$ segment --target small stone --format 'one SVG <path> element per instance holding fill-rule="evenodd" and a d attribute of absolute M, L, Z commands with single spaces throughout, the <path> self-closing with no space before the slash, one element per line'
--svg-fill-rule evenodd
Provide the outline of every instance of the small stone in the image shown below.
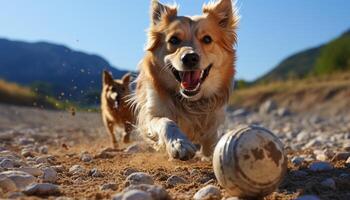
<path fill-rule="evenodd" d="M 305 160 L 304 157 L 302 157 L 294 156 L 291 160 L 292 163 L 296 166 L 300 166 L 304 161 Z"/>
<path fill-rule="evenodd" d="M 44 146 L 39 147 L 39 152 L 42 154 L 48 154 L 48 146 L 44 145 Z"/>
<path fill-rule="evenodd" d="M 301 196 L 296 199 L 297 200 L 320 200 L 320 198 L 314 195 L 303 195 L 305 196 Z"/>
<path fill-rule="evenodd" d="M 93 177 L 103 177 L 103 175 L 101 171 L 96 168 L 92 168 L 94 169 L 90 170 L 89 175 L 91 175 Z"/>
<path fill-rule="evenodd" d="M 311 140 L 307 143 L 304 145 L 304 149 L 308 149 L 314 147 L 318 147 L 324 144 L 322 143 L 324 142 L 322 142 L 317 139 L 313 139 Z"/>
<path fill-rule="evenodd" d="M 9 131 L 10 132 L 4 132 L 0 133 L 0 141 L 11 141 L 14 137 L 14 136 L 13 132 Z"/>
<path fill-rule="evenodd" d="M 130 190 L 141 190 L 150 194 L 153 200 L 171 200 L 171 199 L 167 191 L 161 186 L 155 185 L 142 184 L 138 185 L 131 185 L 122 191 L 125 192 L 126 192 Z"/>
<path fill-rule="evenodd" d="M 125 194 L 122 193 L 118 193 L 112 196 L 112 200 L 122 200 L 123 199 L 123 195 Z"/>
<path fill-rule="evenodd" d="M 19 171 L 25 172 L 37 177 L 42 175 L 43 173 L 44 172 L 40 169 L 31 167 L 23 167 L 16 169 Z"/>
<path fill-rule="evenodd" d="M 329 171 L 333 169 L 333 165 L 332 167 L 331 163 L 322 161 L 316 161 L 312 163 L 309 167 L 310 170 L 314 172 L 316 172 Z"/>
<path fill-rule="evenodd" d="M 21 151 L 21 155 L 24 157 L 34 157 L 35 156 L 33 152 L 29 149 L 24 149 Z"/>
<path fill-rule="evenodd" d="M 96 158 L 107 159 L 114 158 L 117 154 L 118 153 L 114 150 L 115 149 L 107 148 L 103 150 L 94 157 Z"/>
<path fill-rule="evenodd" d="M 49 183 L 37 183 L 27 186 L 23 192 L 24 193 L 27 195 L 43 196 L 56 195 L 60 194 L 60 190 L 59 186 Z"/>
<path fill-rule="evenodd" d="M 53 183 L 55 183 L 57 180 L 57 172 L 52 168 L 45 168 L 43 171 L 43 177 L 42 177 L 44 182 Z"/>
<path fill-rule="evenodd" d="M 129 146 L 123 151 L 126 153 L 131 153 L 129 154 L 133 153 L 137 153 L 141 151 L 142 149 L 139 144 L 134 144 Z"/>
<path fill-rule="evenodd" d="M 64 171 L 65 169 L 63 165 L 56 165 L 54 166 L 51 167 L 57 172 L 60 173 Z"/>
<path fill-rule="evenodd" d="M 329 178 L 325 179 L 325 180 L 321 182 L 321 186 L 322 185 L 326 187 L 328 187 L 334 190 L 336 190 L 336 184 L 334 180 L 335 179 Z"/>
<path fill-rule="evenodd" d="M 69 169 L 69 173 L 75 175 L 80 174 L 84 174 L 85 172 L 85 170 L 82 166 L 78 165 L 74 165 Z"/>
<path fill-rule="evenodd" d="M 181 177 L 173 175 L 174 176 L 169 177 L 166 182 L 167 185 L 171 187 L 173 187 L 180 184 L 184 184 L 188 182 L 187 181 Z"/>
<path fill-rule="evenodd" d="M 350 157 L 350 152 L 339 152 L 337 153 L 336 153 L 332 159 L 332 162 L 346 160 Z"/>
<path fill-rule="evenodd" d="M 127 177 L 128 176 L 133 173 L 137 172 L 139 171 L 133 168 L 127 168 L 125 169 L 124 170 L 123 175 Z"/>
<path fill-rule="evenodd" d="M 55 160 L 54 156 L 50 155 L 42 155 L 44 156 L 40 156 L 36 158 L 36 161 L 38 164 L 43 163 L 53 163 L 54 159 Z"/>
<path fill-rule="evenodd" d="M 269 100 L 265 102 L 260 106 L 259 111 L 260 114 L 268 114 L 277 109 L 277 105 L 275 101 L 271 100 Z"/>
<path fill-rule="evenodd" d="M 19 141 L 18 139 L 20 145 L 25 145 L 34 144 L 35 142 L 36 141 L 32 138 L 28 138 L 22 137 L 20 139 L 19 137 Z"/>
<path fill-rule="evenodd" d="M 10 179 L 6 177 L 2 177 L 4 178 L 0 178 L 0 189 L 6 193 L 8 192 L 12 192 L 17 190 L 17 187 L 15 183 Z"/>
<path fill-rule="evenodd" d="M 81 160 L 84 162 L 91 162 L 93 158 L 92 157 L 91 155 L 87 153 L 83 153 L 81 157 Z"/>
<path fill-rule="evenodd" d="M 148 174 L 141 172 L 137 172 L 130 174 L 126 179 L 125 186 L 134 185 L 145 184 L 149 184 L 153 185 L 154 183 L 153 178 Z"/>
<path fill-rule="evenodd" d="M 131 190 L 129 191 L 124 193 L 122 200 L 153 200 L 150 194 L 145 192 L 141 190 Z"/>
<path fill-rule="evenodd" d="M 307 141 L 310 137 L 310 133 L 306 131 L 302 131 L 297 135 L 296 140 L 299 142 Z"/>
<path fill-rule="evenodd" d="M 221 198 L 221 192 L 219 188 L 215 186 L 211 185 L 208 185 L 202 188 L 197 192 L 195 194 L 193 197 L 194 200 L 210 199 L 213 200 L 220 200 Z"/>
<path fill-rule="evenodd" d="M 0 163 L 0 167 L 7 169 L 14 168 L 15 166 L 14 162 L 12 160 L 8 159 L 3 159 Z"/>
<path fill-rule="evenodd" d="M 277 111 L 277 115 L 281 117 L 286 117 L 291 115 L 291 112 L 286 108 L 279 108 Z"/>
<path fill-rule="evenodd" d="M 107 184 L 103 184 L 100 188 L 100 190 L 113 190 L 114 191 L 118 189 L 118 187 L 116 183 L 105 183 Z"/>
<path fill-rule="evenodd" d="M 12 180 L 15 184 L 16 184 L 17 188 L 23 188 L 32 183 L 35 181 L 35 177 L 28 173 L 20 171 L 5 171 L 0 173 L 0 179 L 4 178 L 5 177 Z"/>

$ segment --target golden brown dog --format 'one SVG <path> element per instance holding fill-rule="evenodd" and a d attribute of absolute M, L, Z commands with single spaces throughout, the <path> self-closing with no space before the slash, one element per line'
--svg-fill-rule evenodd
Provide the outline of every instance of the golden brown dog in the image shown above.
<path fill-rule="evenodd" d="M 104 71 L 103 76 L 103 86 L 101 98 L 101 104 L 102 118 L 105 126 L 111 137 L 112 142 L 115 149 L 118 145 L 118 143 L 115 134 L 115 128 L 116 126 L 125 130 L 121 135 L 123 142 L 127 143 L 130 139 L 130 134 L 133 129 L 134 118 L 133 113 L 130 109 L 129 105 L 126 102 L 126 98 L 130 93 L 129 85 L 131 80 L 131 74 L 129 73 L 123 76 L 122 80 L 114 80 L 112 76 L 108 71 Z"/>
<path fill-rule="evenodd" d="M 210 157 L 218 138 L 217 134 L 218 128 L 224 121 L 225 106 L 230 94 L 232 82 L 235 72 L 235 57 L 236 31 L 238 20 L 237 12 L 231 0 L 220 0 L 204 5 L 202 15 L 189 17 L 177 16 L 177 7 L 173 6 L 163 5 L 156 0 L 152 0 L 151 13 L 151 23 L 148 35 L 148 42 L 146 48 L 146 53 L 140 64 L 140 74 L 137 80 L 136 92 L 133 100 L 136 107 L 138 130 L 158 149 L 164 147 L 170 158 L 185 160 L 192 158 L 196 152 L 195 144 L 201 144 L 201 154 L 205 157 Z"/>

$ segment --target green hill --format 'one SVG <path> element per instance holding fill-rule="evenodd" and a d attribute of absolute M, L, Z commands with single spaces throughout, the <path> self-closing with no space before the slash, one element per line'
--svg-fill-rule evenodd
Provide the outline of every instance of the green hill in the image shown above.
<path fill-rule="evenodd" d="M 304 78 L 311 75 L 321 75 L 350 69 L 350 30 L 345 33 L 339 37 L 332 41 L 324 45 L 306 50 L 295 54 L 289 57 L 284 60 L 269 72 L 256 80 L 255 83 L 262 83 L 278 81 L 282 81 L 287 79 Z"/>

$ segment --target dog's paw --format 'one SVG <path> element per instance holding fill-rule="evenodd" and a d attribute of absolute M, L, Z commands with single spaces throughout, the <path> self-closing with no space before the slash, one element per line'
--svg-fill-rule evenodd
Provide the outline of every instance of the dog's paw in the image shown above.
<path fill-rule="evenodd" d="M 167 146 L 167 150 L 170 157 L 175 159 L 184 160 L 182 161 L 188 160 L 194 157 L 196 153 L 196 149 L 195 145 L 191 143 L 188 139 L 182 138 L 178 138 L 169 142 L 169 143 Z"/>

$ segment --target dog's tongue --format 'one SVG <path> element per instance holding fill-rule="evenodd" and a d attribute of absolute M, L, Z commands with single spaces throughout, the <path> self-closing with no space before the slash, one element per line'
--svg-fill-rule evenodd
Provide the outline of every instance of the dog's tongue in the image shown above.
<path fill-rule="evenodd" d="M 197 70 L 195 71 L 187 71 L 182 73 L 184 73 L 183 75 L 181 85 L 182 83 L 182 87 L 188 90 L 192 90 L 195 89 L 200 81 L 201 70 Z"/>

